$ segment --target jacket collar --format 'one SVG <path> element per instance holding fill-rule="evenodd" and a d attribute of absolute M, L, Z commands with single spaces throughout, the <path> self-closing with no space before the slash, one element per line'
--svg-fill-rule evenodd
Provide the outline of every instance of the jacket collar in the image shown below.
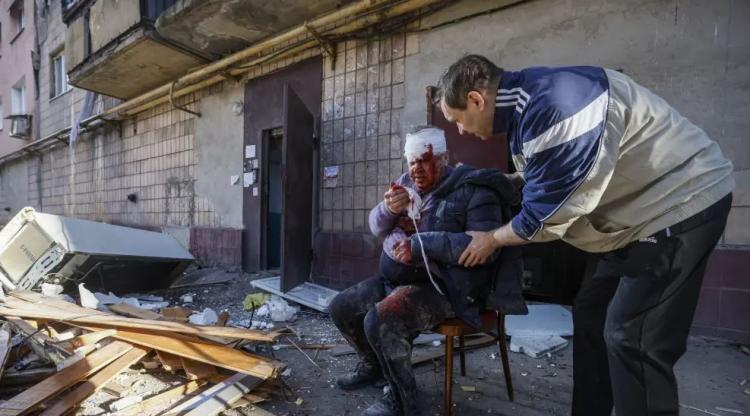
<path fill-rule="evenodd" d="M 522 82 L 522 75 L 520 72 L 508 71 L 502 71 L 500 81 L 495 100 L 495 108 L 493 124 L 493 134 L 508 133 L 511 129 L 519 102 L 526 104 L 527 97 L 523 97 L 525 93 L 521 90 L 520 86 Z"/>

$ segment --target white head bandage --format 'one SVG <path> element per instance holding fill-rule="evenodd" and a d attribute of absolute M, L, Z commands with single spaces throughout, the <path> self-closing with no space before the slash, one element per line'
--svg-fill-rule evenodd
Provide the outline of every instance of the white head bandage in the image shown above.
<path fill-rule="evenodd" d="M 432 147 L 432 153 L 435 155 L 445 154 L 447 150 L 446 140 L 444 131 L 438 128 L 426 128 L 414 133 L 407 133 L 404 148 L 404 155 L 408 163 L 419 158 Z"/>

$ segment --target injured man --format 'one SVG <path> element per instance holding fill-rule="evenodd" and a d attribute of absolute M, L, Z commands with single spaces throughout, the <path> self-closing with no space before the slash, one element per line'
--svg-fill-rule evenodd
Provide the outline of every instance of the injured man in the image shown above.
<path fill-rule="evenodd" d="M 347 340 L 357 351 L 361 360 L 353 371 L 336 380 L 340 388 L 350 390 L 372 385 L 383 379 L 387 382 L 384 397 L 363 412 L 366 416 L 417 415 L 421 412 L 434 413 L 434 409 L 420 409 L 411 358 L 412 342 L 421 332 L 430 330 L 446 318 L 457 317 L 475 327 L 480 326 L 480 311 L 487 309 L 496 309 L 507 314 L 526 313 L 526 305 L 521 296 L 520 279 L 522 269 L 520 249 L 513 247 L 505 248 L 484 265 L 466 269 L 459 265 L 459 257 L 471 240 L 466 231 L 485 231 L 498 228 L 512 218 L 511 208 L 520 202 L 520 193 L 504 174 L 495 169 L 475 169 L 465 165 L 454 167 L 449 166 L 444 131 L 433 127 L 418 127 L 406 136 L 404 152 L 410 170 L 394 181 L 381 202 L 370 212 L 369 223 L 372 233 L 384 240 L 378 275 L 353 286 L 337 295 L 328 307 L 332 320 Z"/>

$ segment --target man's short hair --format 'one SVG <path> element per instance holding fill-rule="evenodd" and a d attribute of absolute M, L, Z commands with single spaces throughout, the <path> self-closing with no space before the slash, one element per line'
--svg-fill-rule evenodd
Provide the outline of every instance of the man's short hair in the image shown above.
<path fill-rule="evenodd" d="M 479 55 L 467 55 L 452 64 L 442 76 L 439 82 L 438 98 L 442 98 L 449 107 L 464 110 L 467 105 L 467 94 L 471 91 L 476 91 L 481 92 L 491 87 L 491 83 L 499 78 L 501 73 L 502 69 L 483 56 Z"/>

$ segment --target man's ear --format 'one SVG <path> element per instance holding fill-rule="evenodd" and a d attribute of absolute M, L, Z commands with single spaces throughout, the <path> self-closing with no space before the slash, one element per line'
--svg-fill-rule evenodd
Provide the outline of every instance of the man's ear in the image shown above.
<path fill-rule="evenodd" d="M 472 90 L 467 95 L 467 105 L 471 104 L 475 105 L 480 112 L 484 110 L 486 103 L 484 96 L 478 91 Z"/>

